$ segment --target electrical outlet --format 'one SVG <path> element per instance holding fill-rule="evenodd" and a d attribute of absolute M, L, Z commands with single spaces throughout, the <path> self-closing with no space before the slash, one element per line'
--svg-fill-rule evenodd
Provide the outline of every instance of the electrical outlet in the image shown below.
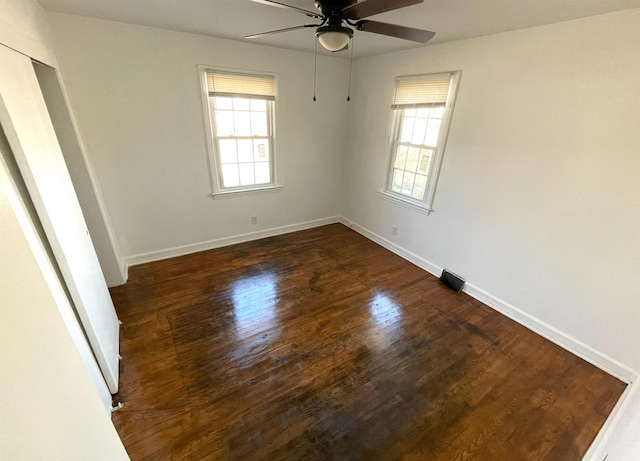
<path fill-rule="evenodd" d="M 251 219 L 251 223 L 254 225 L 258 223 L 258 217 L 256 216 L 252 216 Z"/>
<path fill-rule="evenodd" d="M 397 235 L 398 231 L 398 227 L 397 226 L 393 226 L 392 229 L 392 233 L 393 235 Z"/>

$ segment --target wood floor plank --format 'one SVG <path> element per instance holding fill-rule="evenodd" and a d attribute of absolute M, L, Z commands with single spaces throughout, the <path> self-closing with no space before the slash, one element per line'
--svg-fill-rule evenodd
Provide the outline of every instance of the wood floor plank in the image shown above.
<path fill-rule="evenodd" d="M 514 460 L 580 460 L 626 385 L 468 296 L 451 291 L 426 272 L 341 225 L 332 225 L 132 267 L 128 284 L 112 289 L 113 300 L 123 323 L 121 345 L 122 361 L 120 397 L 126 408 L 114 414 L 114 421 L 132 460 Z"/>

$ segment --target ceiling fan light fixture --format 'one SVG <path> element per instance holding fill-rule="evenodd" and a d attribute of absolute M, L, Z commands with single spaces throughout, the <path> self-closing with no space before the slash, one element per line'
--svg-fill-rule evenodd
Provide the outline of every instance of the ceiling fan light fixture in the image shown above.
<path fill-rule="evenodd" d="M 320 27 L 317 29 L 316 34 L 321 45 L 326 49 L 333 52 L 343 50 L 348 44 L 353 35 L 353 30 L 347 27 L 341 26 L 335 26 L 329 25 Z"/>

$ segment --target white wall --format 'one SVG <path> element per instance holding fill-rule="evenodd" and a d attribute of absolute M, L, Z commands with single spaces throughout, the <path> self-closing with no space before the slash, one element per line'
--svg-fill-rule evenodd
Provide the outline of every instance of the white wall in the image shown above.
<path fill-rule="evenodd" d="M 312 103 L 314 58 L 309 54 L 195 35 L 61 14 L 51 14 L 58 55 L 70 99 L 124 256 L 128 257 L 245 233 L 305 222 L 338 215 L 340 210 L 341 167 L 346 124 L 348 65 L 346 60 L 330 57 L 319 57 L 318 102 Z M 281 192 L 212 200 L 203 111 L 197 69 L 198 64 L 274 72 L 279 79 L 276 121 L 277 165 L 279 181 L 284 187 Z M 258 215 L 258 225 L 251 225 L 251 215 Z"/>
<path fill-rule="evenodd" d="M 640 283 L 640 130 L 638 126 L 640 107 L 640 9 L 358 60 L 355 70 L 349 157 L 346 217 L 438 266 L 445 267 L 465 277 L 467 281 L 633 369 L 640 370 Z M 379 198 L 375 192 L 384 186 L 389 150 L 389 108 L 395 76 L 452 70 L 463 71 L 433 212 L 429 216 Z M 392 224 L 398 226 L 398 237 L 391 236 Z"/>

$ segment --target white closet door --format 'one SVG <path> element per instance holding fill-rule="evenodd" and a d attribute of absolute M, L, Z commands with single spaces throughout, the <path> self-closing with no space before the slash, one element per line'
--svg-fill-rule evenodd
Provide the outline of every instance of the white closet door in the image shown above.
<path fill-rule="evenodd" d="M 0 120 L 52 249 L 92 349 L 111 393 L 118 392 L 119 322 L 68 172 L 30 59 L 0 44 Z"/>

